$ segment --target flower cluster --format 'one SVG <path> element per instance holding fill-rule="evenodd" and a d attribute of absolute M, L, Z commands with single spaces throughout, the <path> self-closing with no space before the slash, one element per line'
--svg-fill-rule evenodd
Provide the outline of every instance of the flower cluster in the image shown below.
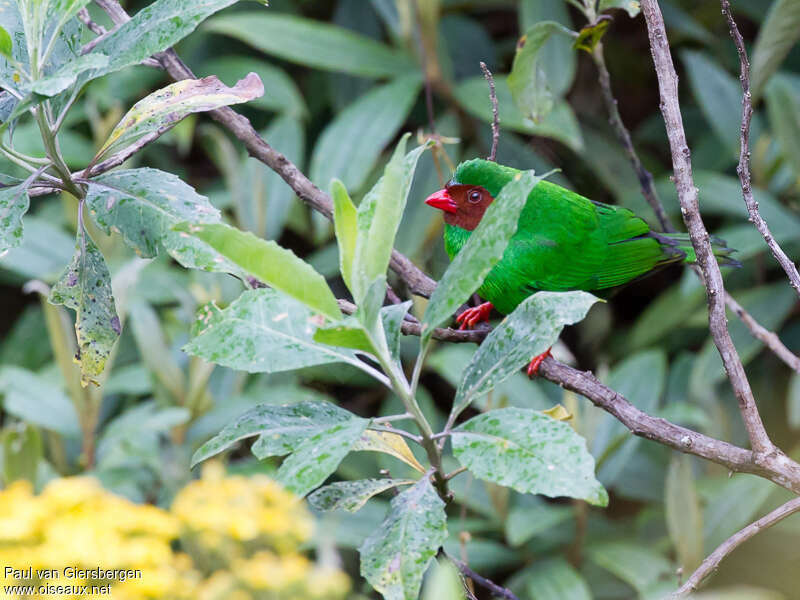
<path fill-rule="evenodd" d="M 318 566 L 297 551 L 299 546 L 310 539 L 313 524 L 310 514 L 299 500 L 267 477 L 226 476 L 220 464 L 205 468 L 202 479 L 188 484 L 176 497 L 169 512 L 153 506 L 136 504 L 107 492 L 92 478 L 78 477 L 53 480 L 37 497 L 28 482 L 19 481 L 0 492 L 0 585 L 34 585 L 36 593 L 6 597 L 33 598 L 110 598 L 117 600 L 193 599 L 204 600 L 317 600 L 337 600 L 345 598 L 349 590 L 348 576 L 336 569 Z"/>

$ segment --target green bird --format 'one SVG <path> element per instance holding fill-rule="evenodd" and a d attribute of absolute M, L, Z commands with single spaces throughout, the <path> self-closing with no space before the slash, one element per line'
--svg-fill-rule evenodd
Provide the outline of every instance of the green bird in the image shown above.
<path fill-rule="evenodd" d="M 488 302 L 466 310 L 456 317 L 463 330 L 488 319 L 492 309 L 508 315 L 527 297 L 538 291 L 560 291 L 583 290 L 597 293 L 620 286 L 669 264 L 695 261 L 696 257 L 687 233 L 665 234 L 652 231 L 646 222 L 628 209 L 594 201 L 550 182 L 541 181 L 531 191 L 519 218 L 518 226 L 501 259 L 491 270 L 478 290 L 478 294 Z M 425 199 L 427 204 L 445 212 L 444 244 L 451 259 L 459 252 L 481 220 L 488 207 L 519 170 L 481 159 L 475 159 L 460 163 L 447 186 Z M 733 251 L 720 240 L 712 239 L 713 252 L 721 265 L 739 265 L 729 256 Z M 531 361 L 527 374 L 534 375 L 544 358 L 549 355 L 549 350 Z"/>

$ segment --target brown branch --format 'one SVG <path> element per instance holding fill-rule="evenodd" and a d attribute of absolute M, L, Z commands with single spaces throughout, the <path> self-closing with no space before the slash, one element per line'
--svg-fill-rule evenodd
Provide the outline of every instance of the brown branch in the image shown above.
<path fill-rule="evenodd" d="M 489 86 L 490 98 L 492 109 L 492 144 L 490 154 L 487 159 L 495 162 L 499 138 L 499 117 L 498 102 L 496 92 L 495 82 L 492 74 L 485 63 L 480 61 L 480 67 Z"/>
<path fill-rule="evenodd" d="M 733 18 L 730 5 L 728 0 L 720 0 L 723 14 L 726 18 L 731 36 L 735 44 L 738 53 L 740 65 L 740 80 L 743 93 L 742 100 L 742 120 L 740 132 L 740 152 L 737 170 L 742 189 L 744 201 L 746 205 L 750 220 L 761 234 L 775 259 L 784 270 L 792 287 L 800 296 L 800 274 L 794 262 L 788 257 L 772 235 L 766 222 L 759 213 L 758 204 L 754 198 L 751 189 L 750 156 L 749 140 L 751 119 L 753 113 L 750 86 L 750 65 L 742 36 Z"/>
<path fill-rule="evenodd" d="M 752 448 L 756 453 L 765 455 L 776 451 L 765 430 L 741 361 L 728 331 L 725 309 L 725 291 L 721 273 L 712 249 L 709 236 L 700 214 L 698 200 L 698 191 L 693 181 L 690 154 L 685 135 L 678 96 L 678 79 L 675 70 L 661 12 L 656 0 L 642 0 L 641 5 L 647 25 L 651 51 L 659 84 L 661 106 L 671 150 L 675 182 L 682 213 L 703 275 L 708 298 L 710 331 L 737 399 Z"/>
<path fill-rule="evenodd" d="M 480 586 L 490 591 L 495 596 L 503 598 L 507 600 L 519 600 L 519 598 L 510 590 L 476 573 L 465 563 L 446 553 L 447 557 L 459 570 L 465 576 L 472 580 Z"/>
<path fill-rule="evenodd" d="M 721 561 L 737 548 L 741 544 L 760 532 L 774 525 L 784 519 L 800 511 L 800 498 L 796 498 L 777 508 L 763 517 L 743 528 L 719 545 L 701 564 L 681 587 L 669 597 L 674 598 L 684 598 L 697 589 L 704 579 L 717 569 Z"/>

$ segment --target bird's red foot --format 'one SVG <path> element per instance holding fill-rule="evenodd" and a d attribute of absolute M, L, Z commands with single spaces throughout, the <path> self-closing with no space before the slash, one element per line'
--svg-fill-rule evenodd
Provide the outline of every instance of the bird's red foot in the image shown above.
<path fill-rule="evenodd" d="M 527 369 L 527 373 L 528 377 L 532 378 L 538 374 L 538 370 L 542 362 L 548 357 L 552 357 L 551 348 L 548 348 L 545 352 L 532 358 Z"/>
<path fill-rule="evenodd" d="M 456 317 L 456 322 L 460 324 L 459 330 L 463 330 L 474 327 L 477 323 L 488 320 L 493 307 L 492 302 L 485 302 L 475 307 L 469 308 L 465 310 Z"/>

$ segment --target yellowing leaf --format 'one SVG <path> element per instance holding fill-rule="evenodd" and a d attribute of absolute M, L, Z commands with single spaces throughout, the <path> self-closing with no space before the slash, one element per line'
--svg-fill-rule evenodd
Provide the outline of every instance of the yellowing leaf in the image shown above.
<path fill-rule="evenodd" d="M 566 421 L 572 419 L 573 415 L 561 404 L 557 404 L 549 409 L 541 411 L 542 413 L 547 415 L 556 420 L 561 421 Z"/>
<path fill-rule="evenodd" d="M 371 451 L 380 452 L 391 455 L 409 465 L 423 474 L 426 470 L 416 459 L 404 439 L 400 435 L 383 431 L 365 430 L 351 450 Z"/>

